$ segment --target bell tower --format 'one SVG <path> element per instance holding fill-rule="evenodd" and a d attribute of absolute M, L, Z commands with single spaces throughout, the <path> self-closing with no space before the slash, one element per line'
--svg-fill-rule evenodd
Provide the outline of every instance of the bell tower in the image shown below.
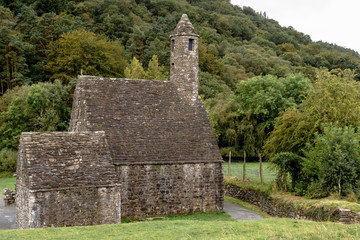
<path fill-rule="evenodd" d="M 186 14 L 183 14 L 175 29 L 170 37 L 171 41 L 170 74 L 170 80 L 176 85 L 178 90 L 181 94 L 184 100 L 191 104 L 195 102 L 198 96 L 198 82 L 199 60 L 198 53 L 199 35 L 195 32 L 194 28 Z"/>

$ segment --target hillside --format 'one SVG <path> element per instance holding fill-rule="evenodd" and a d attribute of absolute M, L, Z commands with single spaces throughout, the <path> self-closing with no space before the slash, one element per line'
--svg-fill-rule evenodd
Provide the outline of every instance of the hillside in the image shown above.
<path fill-rule="evenodd" d="M 310 37 L 290 27 L 282 27 L 276 21 L 248 7 L 241 8 L 233 5 L 227 0 L 115 0 L 20 0 L 14 1 L 0 0 L 0 115 L 0 149 L 6 148 L 17 149 L 19 132 L 26 131 L 62 131 L 67 129 L 74 85 L 76 76 L 80 73 L 110 77 L 136 77 L 159 76 L 164 79 L 168 78 L 170 46 L 169 36 L 183 13 L 187 13 L 201 39 L 199 51 L 200 59 L 200 85 L 199 92 L 206 104 L 214 130 L 223 154 L 232 151 L 235 156 L 246 150 L 250 156 L 256 156 L 274 127 L 276 117 L 287 108 L 301 103 L 310 84 L 315 81 L 318 69 L 350 69 L 357 73 L 356 80 L 360 80 L 360 54 L 352 50 L 322 42 L 313 42 Z M 268 107 L 265 102 L 262 110 L 256 107 L 249 109 L 240 104 L 246 101 L 241 96 L 247 96 L 239 83 L 257 76 L 266 76 L 264 82 L 257 85 L 261 88 L 267 84 L 267 89 L 279 89 L 280 100 L 272 107 Z M 254 100 L 247 102 L 248 106 L 260 103 L 266 97 L 263 93 L 263 98 L 257 99 L 254 94 L 247 98 Z M 254 89 L 249 80 L 249 88 Z"/>

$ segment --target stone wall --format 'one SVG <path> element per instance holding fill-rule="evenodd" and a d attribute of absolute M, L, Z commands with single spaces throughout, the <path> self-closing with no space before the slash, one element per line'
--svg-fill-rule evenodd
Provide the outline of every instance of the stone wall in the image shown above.
<path fill-rule="evenodd" d="M 347 209 L 327 208 L 321 207 L 299 208 L 295 204 L 291 202 L 287 202 L 283 200 L 272 197 L 268 194 L 257 190 L 239 187 L 229 183 L 225 182 L 224 185 L 225 191 L 225 195 L 229 196 L 248 202 L 257 206 L 261 208 L 265 212 L 272 216 L 289 218 L 296 219 L 319 221 L 329 221 L 345 223 L 360 223 L 360 214 Z"/>
<path fill-rule="evenodd" d="M 3 191 L 3 198 L 5 206 L 9 206 L 15 203 L 15 195 L 16 195 L 15 191 L 7 188 L 4 188 Z"/>
<path fill-rule="evenodd" d="M 19 228 L 31 228 L 35 227 L 89 225 L 107 223 L 119 223 L 121 218 L 121 206 L 120 189 L 115 167 L 112 161 L 108 145 L 105 136 L 105 132 L 86 132 L 74 133 L 64 132 L 42 133 L 21 133 L 17 170 L 16 194 L 17 222 Z"/>
<path fill-rule="evenodd" d="M 19 202 L 17 202 L 17 224 L 19 228 L 61 227 L 70 226 L 93 225 L 102 224 L 121 223 L 121 210 L 120 187 L 89 187 L 65 189 L 50 191 L 30 191 L 23 187 L 19 186 L 17 191 Z M 26 211 L 22 211 L 23 207 Z"/>
<path fill-rule="evenodd" d="M 222 163 L 207 163 L 205 164 L 200 163 L 196 164 L 184 164 L 146 165 L 126 165 L 118 166 L 118 172 L 122 186 L 121 192 L 122 198 L 122 217 L 135 218 L 150 215 L 159 215 L 180 214 L 200 212 L 214 212 L 221 211 L 223 207 L 223 184 Z"/>

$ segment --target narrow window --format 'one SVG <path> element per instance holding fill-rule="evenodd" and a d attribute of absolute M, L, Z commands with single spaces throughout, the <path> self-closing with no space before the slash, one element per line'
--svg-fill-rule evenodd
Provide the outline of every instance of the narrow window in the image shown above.
<path fill-rule="evenodd" d="M 171 42 L 171 51 L 175 50 L 174 49 L 175 40 L 173 39 Z"/>
<path fill-rule="evenodd" d="M 193 40 L 195 39 L 189 39 L 189 43 L 188 50 L 191 51 L 193 50 Z"/>

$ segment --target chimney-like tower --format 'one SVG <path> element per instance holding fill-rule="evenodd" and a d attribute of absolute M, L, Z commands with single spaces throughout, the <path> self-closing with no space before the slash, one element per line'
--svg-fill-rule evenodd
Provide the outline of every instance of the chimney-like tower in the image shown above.
<path fill-rule="evenodd" d="M 199 35 L 195 32 L 194 28 L 186 14 L 183 14 L 179 22 L 170 37 L 171 38 L 170 79 L 177 87 L 178 90 L 181 94 L 184 100 L 191 104 L 195 102 L 198 96 L 198 73 L 199 69 L 198 46 Z"/>

